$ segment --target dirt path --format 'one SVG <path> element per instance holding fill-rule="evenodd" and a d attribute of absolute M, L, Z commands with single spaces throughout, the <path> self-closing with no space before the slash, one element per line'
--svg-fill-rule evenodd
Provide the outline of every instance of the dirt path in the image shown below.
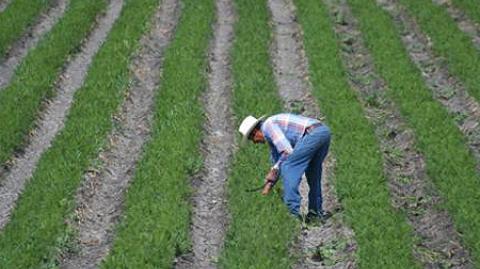
<path fill-rule="evenodd" d="M 11 2 L 11 0 L 0 0 L 0 13 L 4 11 L 8 6 Z"/>
<path fill-rule="evenodd" d="M 454 6 L 451 0 L 432 0 L 436 4 L 445 7 L 447 12 L 457 24 L 459 29 L 460 29 L 470 37 L 476 48 L 480 50 L 480 25 L 469 18 L 463 11 L 459 9 Z"/>
<path fill-rule="evenodd" d="M 332 20 L 336 22 L 335 29 L 338 37 L 342 42 L 342 58 L 350 79 L 350 84 L 362 102 L 368 119 L 372 122 L 384 156 L 384 169 L 389 181 L 389 186 L 394 207 L 403 211 L 406 215 L 409 223 L 414 229 L 417 240 L 414 249 L 414 256 L 427 268 L 473 268 L 472 260 L 465 248 L 461 244 L 460 236 L 454 228 L 452 219 L 445 210 L 440 209 L 441 198 L 436 191 L 426 173 L 424 157 L 416 149 L 416 142 L 412 131 L 401 117 L 398 108 L 386 95 L 387 85 L 375 71 L 371 55 L 364 45 L 358 24 L 345 0 L 327 0 Z"/>
<path fill-rule="evenodd" d="M 4 227 L 10 218 L 10 214 L 15 206 L 15 203 L 28 180 L 30 179 L 43 152 L 49 148 L 55 136 L 64 126 L 64 121 L 72 102 L 75 91 L 81 87 L 92 59 L 102 44 L 120 12 L 122 5 L 122 0 L 112 0 L 105 15 L 98 20 L 98 25 L 88 38 L 82 47 L 81 51 L 68 65 L 58 81 L 56 85 L 57 91 L 56 97 L 47 104 L 45 109 L 38 121 L 23 155 L 16 157 L 12 160 L 13 165 L 6 174 L 5 179 L 0 182 L 0 230 Z"/>
<path fill-rule="evenodd" d="M 216 268 L 216 262 L 222 250 L 228 218 L 226 206 L 225 185 L 234 148 L 234 129 L 231 107 L 232 86 L 230 60 L 230 54 L 234 33 L 233 29 L 235 18 L 232 0 L 216 0 L 216 7 L 217 20 L 215 25 L 214 38 L 210 44 L 209 63 L 209 87 L 203 98 L 207 121 L 204 126 L 205 136 L 202 142 L 201 150 L 204 154 L 204 167 L 194 180 L 193 184 L 195 192 L 193 196 L 193 212 L 191 230 L 193 245 L 193 252 L 182 257 L 176 261 L 176 268 Z"/>
<path fill-rule="evenodd" d="M 136 163 L 141 156 L 143 146 L 148 139 L 153 113 L 155 91 L 159 88 L 161 69 L 165 49 L 169 44 L 178 21 L 180 8 L 177 0 L 164 0 L 156 12 L 152 24 L 150 33 L 141 39 L 141 48 L 131 67 L 134 78 L 132 85 L 126 95 L 126 99 L 117 115 L 115 115 L 116 126 L 109 136 L 110 145 L 98 157 L 99 167 L 89 169 L 81 186 L 77 191 L 76 200 L 77 206 L 76 215 L 79 222 L 73 225 L 78 230 L 77 247 L 77 253 L 66 253 L 65 257 L 61 258 L 61 268 L 96 268 L 103 258 L 108 254 L 113 242 L 113 230 L 121 214 L 124 194 L 134 174 Z"/>
<path fill-rule="evenodd" d="M 296 22 L 295 8 L 292 0 L 269 0 L 268 5 L 271 11 L 274 36 L 271 51 L 271 56 L 274 67 L 274 72 L 280 95 L 284 101 L 284 105 L 287 111 L 291 111 L 313 117 L 321 118 L 320 112 L 314 98 L 311 94 L 311 86 L 307 80 L 308 65 L 303 46 L 303 35 L 300 27 Z M 301 258 L 294 268 L 355 268 L 355 254 L 356 244 L 352 230 L 344 224 L 339 203 L 336 198 L 332 183 L 334 160 L 331 155 L 326 160 L 324 177 L 322 181 L 324 204 L 325 209 L 337 213 L 323 225 L 319 227 L 304 227 L 298 241 L 295 251 L 301 252 Z M 331 256 L 331 264 L 316 257 L 314 253 L 326 247 L 335 252 Z M 302 212 L 307 211 L 308 188 L 304 178 L 300 189 L 302 197 Z M 338 242 L 346 242 L 345 247 L 337 248 Z"/>
<path fill-rule="evenodd" d="M 49 32 L 64 14 L 68 6 L 69 0 L 56 0 L 53 6 L 49 8 L 46 12 L 40 15 L 36 23 L 25 32 L 22 37 L 13 44 L 7 54 L 3 62 L 0 62 L 0 90 L 4 88 L 10 81 L 16 69 L 23 59 L 28 53 L 42 38 L 45 34 Z"/>
<path fill-rule="evenodd" d="M 402 40 L 411 59 L 421 71 L 423 77 L 427 85 L 431 90 L 435 99 L 442 104 L 453 117 L 457 126 L 467 139 L 468 145 L 478 161 L 477 167 L 480 172 L 480 105 L 467 92 L 461 82 L 450 74 L 444 62 L 440 57 L 436 57 L 432 50 L 432 44 L 429 38 L 423 34 L 413 18 L 408 15 L 404 8 L 400 6 L 396 0 L 376 0 L 393 18 L 394 22 L 398 29 L 405 29 L 401 33 Z"/>

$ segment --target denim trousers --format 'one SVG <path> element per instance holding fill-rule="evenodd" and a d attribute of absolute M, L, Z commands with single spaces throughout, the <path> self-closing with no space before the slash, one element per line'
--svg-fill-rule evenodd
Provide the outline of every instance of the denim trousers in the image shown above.
<path fill-rule="evenodd" d="M 312 130 L 310 133 L 304 135 L 297 143 L 294 148 L 292 153 L 288 157 L 281 165 L 280 170 L 283 179 L 284 191 L 284 195 L 283 199 L 289 210 L 293 214 L 298 216 L 300 212 L 301 197 L 299 191 L 299 186 L 304 172 L 310 189 L 308 197 L 309 201 L 308 206 L 310 211 L 317 213 L 321 213 L 323 209 L 322 206 L 322 190 L 321 186 L 322 170 L 322 164 L 328 152 L 331 137 L 329 127 L 322 125 Z"/>

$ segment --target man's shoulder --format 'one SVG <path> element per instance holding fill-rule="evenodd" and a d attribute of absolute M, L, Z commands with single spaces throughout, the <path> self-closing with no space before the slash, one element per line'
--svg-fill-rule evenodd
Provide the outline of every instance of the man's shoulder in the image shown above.
<path fill-rule="evenodd" d="M 290 117 L 295 116 L 294 114 L 288 113 L 277 113 L 279 114 L 275 114 L 268 117 L 265 121 L 273 122 L 281 120 L 284 120 Z"/>

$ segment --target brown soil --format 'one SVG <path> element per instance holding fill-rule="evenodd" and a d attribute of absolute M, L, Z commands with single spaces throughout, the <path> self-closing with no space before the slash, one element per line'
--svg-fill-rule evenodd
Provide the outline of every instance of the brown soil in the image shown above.
<path fill-rule="evenodd" d="M 140 51 L 134 60 L 131 69 L 134 78 L 119 112 L 114 116 L 115 127 L 108 139 L 110 143 L 105 150 L 100 153 L 97 159 L 98 166 L 89 169 L 82 184 L 77 192 L 76 198 L 77 206 L 76 213 L 77 223 L 72 224 L 78 231 L 77 245 L 75 253 L 64 253 L 61 259 L 61 268 L 96 268 L 101 261 L 108 253 L 113 242 L 114 228 L 122 212 L 122 206 L 124 194 L 135 172 L 135 166 L 141 155 L 142 149 L 148 139 L 153 113 L 155 91 L 159 88 L 159 83 L 164 52 L 172 37 L 178 20 L 180 8 L 177 0 L 164 0 L 156 12 L 151 27 L 151 32 L 142 38 Z M 122 5 L 122 0 L 115 0 L 116 5 Z"/>
<path fill-rule="evenodd" d="M 469 18 L 463 11 L 459 9 L 454 6 L 451 0 L 431 0 L 436 4 L 445 7 L 447 12 L 457 24 L 459 29 L 460 29 L 470 37 L 476 48 L 480 50 L 480 25 Z"/>
<path fill-rule="evenodd" d="M 176 268 L 216 268 L 216 263 L 223 245 L 228 218 L 226 207 L 225 184 L 228 174 L 228 169 L 234 150 L 234 136 L 231 130 L 234 130 L 231 106 L 232 84 L 231 80 L 230 59 L 229 55 L 232 44 L 234 32 L 233 27 L 235 18 L 232 0 L 216 0 L 217 20 L 215 27 L 214 38 L 210 46 L 209 63 L 209 88 L 203 97 L 207 121 L 204 126 L 205 136 L 202 142 L 201 152 L 203 152 L 204 166 L 200 174 L 196 176 L 193 183 L 195 192 L 193 196 L 193 212 L 191 230 L 193 249 L 191 253 L 176 260 Z"/>
<path fill-rule="evenodd" d="M 440 209 L 441 199 L 431 182 L 426 173 L 424 157 L 416 149 L 416 142 L 412 131 L 401 117 L 398 108 L 386 95 L 387 85 L 377 74 L 370 54 L 363 42 L 358 24 L 345 0 L 327 0 L 332 19 L 335 23 L 335 29 L 342 51 L 343 61 L 350 78 L 350 84 L 363 104 L 366 116 L 372 122 L 384 156 L 384 170 L 389 180 L 389 186 L 394 207 L 401 210 L 406 214 L 409 224 L 413 227 L 415 239 L 414 256 L 427 268 L 473 268 L 470 256 L 462 245 L 458 232 L 454 229 L 452 220 L 446 211 Z"/>
<path fill-rule="evenodd" d="M 427 85 L 431 90 L 435 99 L 442 104 L 452 116 L 459 129 L 463 133 L 467 140 L 470 149 L 478 161 L 477 167 L 480 172 L 480 105 L 467 92 L 461 82 L 450 74 L 444 59 L 435 55 L 432 50 L 432 43 L 429 37 L 422 33 L 417 23 L 408 14 L 403 7 L 399 6 L 398 1 L 386 0 L 378 0 L 379 4 L 393 17 L 393 20 L 401 35 L 402 40 L 411 59 L 421 71 L 423 77 Z"/>
<path fill-rule="evenodd" d="M 291 0 L 269 0 L 268 4 L 271 12 L 274 35 L 271 51 L 271 56 L 274 68 L 274 72 L 280 95 L 284 101 L 284 106 L 287 111 L 304 114 L 311 117 L 322 118 L 314 98 L 311 94 L 311 86 L 307 78 L 308 70 L 308 65 L 303 46 L 303 34 L 296 20 L 294 4 Z M 336 213 L 334 217 L 330 218 L 327 223 L 319 227 L 303 227 L 293 251 L 302 256 L 294 268 L 356 268 L 355 257 L 356 245 L 353 232 L 343 221 L 343 212 L 337 200 L 332 182 L 334 166 L 334 159 L 330 154 L 324 165 L 325 172 L 322 182 L 324 205 L 325 209 Z M 302 196 L 302 212 L 306 211 L 308 187 L 303 179 L 300 189 Z M 330 256 L 320 255 L 328 250 Z"/>
<path fill-rule="evenodd" d="M 81 87 L 92 59 L 102 44 L 111 28 L 121 9 L 121 2 L 113 1 L 106 15 L 100 18 L 96 27 L 83 45 L 79 54 L 69 63 L 57 82 L 56 87 L 57 90 L 56 97 L 49 101 L 36 124 L 36 129 L 32 131 L 32 137 L 29 138 L 29 143 L 20 156 L 13 157 L 9 171 L 4 172 L 6 177 L 0 182 L 0 230 L 4 227 L 9 220 L 11 212 L 15 208 L 15 203 L 22 191 L 25 185 L 31 177 L 43 152 L 48 149 L 56 135 L 64 126 L 64 121 L 73 100 L 73 97 L 77 89 Z"/>
<path fill-rule="evenodd" d="M 69 0 L 56 0 L 52 6 L 45 12 L 40 15 L 36 23 L 25 32 L 22 37 L 13 44 L 12 44 L 11 48 L 7 53 L 5 59 L 0 64 L 0 90 L 8 85 L 16 69 L 23 59 L 34 46 L 42 39 L 44 35 L 50 31 L 57 22 L 64 14 L 67 8 Z"/>

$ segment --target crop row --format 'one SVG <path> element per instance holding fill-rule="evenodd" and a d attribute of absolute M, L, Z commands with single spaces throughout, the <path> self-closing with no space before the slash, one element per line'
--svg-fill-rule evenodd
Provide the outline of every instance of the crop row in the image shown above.
<path fill-rule="evenodd" d="M 125 206 L 125 214 L 119 227 L 112 251 L 103 264 L 103 268 L 170 268 L 176 255 L 183 255 L 191 249 L 189 234 L 191 210 L 189 200 L 191 192 L 190 178 L 201 169 L 202 162 L 199 151 L 199 144 L 202 133 L 203 112 L 199 97 L 206 87 L 206 57 L 214 16 L 214 8 L 213 1 L 207 0 L 198 1 L 192 0 L 184 0 L 179 22 L 174 39 L 167 50 L 165 55 L 161 85 L 156 97 L 154 119 L 151 131 L 151 141 L 146 145 L 144 154 L 136 169 L 136 173 L 126 195 Z"/>
<path fill-rule="evenodd" d="M 156 1 L 127 1 L 121 15 L 103 46 L 92 63 L 89 73 L 83 87 L 78 90 L 64 129 L 58 136 L 48 151 L 44 153 L 30 182 L 18 202 L 11 220 L 0 235 L 0 263 L 7 268 L 30 268 L 39 266 L 42 262 L 50 261 L 49 257 L 55 254 L 64 241 L 63 235 L 67 234 L 64 219 L 73 210 L 73 195 L 82 177 L 83 172 L 97 152 L 105 143 L 106 134 L 112 127 L 111 116 L 120 103 L 129 80 L 128 64 L 130 57 L 137 47 L 138 40 L 146 28 L 146 24 L 155 7 Z M 103 1 L 72 1 L 70 8 L 78 25 L 82 18 L 105 6 Z M 64 34 L 77 31 L 76 27 L 71 26 L 66 29 Z"/>
<path fill-rule="evenodd" d="M 0 13 L 0 34 L 0 59 L 4 58 L 12 42 L 18 38 L 28 26 L 32 25 L 33 23 L 39 16 L 42 11 L 47 9 L 55 0 L 18 0 L 11 3 L 5 11 Z"/>
<path fill-rule="evenodd" d="M 470 38 L 464 33 L 459 30 L 455 22 L 448 15 L 445 9 L 432 3 L 432 1 L 401 0 L 400 2 L 406 6 L 411 14 L 414 15 L 423 31 L 427 33 L 432 40 L 433 44 L 433 48 L 437 54 L 442 56 L 448 65 L 451 72 L 463 81 L 469 93 L 480 103 L 480 78 L 478 75 L 480 72 L 480 54 L 473 44 Z"/>
<path fill-rule="evenodd" d="M 477 23 L 480 24 L 480 12 L 479 5 L 478 1 L 472 0 L 452 0 L 453 3 L 460 8 L 473 20 Z"/>
<path fill-rule="evenodd" d="M 68 57 L 75 52 L 95 24 L 95 17 L 106 8 L 105 0 L 92 2 L 71 0 L 70 6 L 65 15 L 45 38 L 27 56 L 17 69 L 11 83 L 4 89 L 0 90 L 0 120 L 2 124 L 0 131 L 0 163 L 6 162 L 13 152 L 21 148 L 27 134 L 33 127 L 43 101 L 55 95 L 55 83 Z"/>
<path fill-rule="evenodd" d="M 297 1 L 300 21 L 305 32 L 305 44 L 310 64 L 310 73 L 314 89 L 314 93 L 333 130 L 333 141 L 332 148 L 337 157 L 336 182 L 338 195 L 345 207 L 347 218 L 355 232 L 359 247 L 358 256 L 358 263 L 360 267 L 369 268 L 380 268 L 382 264 L 397 268 L 416 268 L 412 260 L 410 247 L 412 240 L 409 235 L 410 229 L 401 215 L 394 211 L 390 204 L 390 199 L 383 170 L 382 158 L 372 127 L 363 116 L 363 111 L 347 82 L 345 73 L 340 60 L 339 51 L 326 8 L 321 4 L 310 4 L 306 1 Z"/>
<path fill-rule="evenodd" d="M 125 197 L 124 214 L 118 226 L 112 249 L 101 266 L 105 268 L 170 268 L 176 257 L 191 252 L 190 226 L 191 210 L 191 178 L 203 167 L 199 147 L 203 133 L 202 124 L 205 119 L 200 97 L 207 86 L 207 52 L 214 19 L 214 0 L 183 0 L 180 20 L 173 40 L 165 54 L 160 87 L 156 95 L 151 138 L 145 148 Z M 64 128 L 40 160 L 32 178 L 19 199 L 10 222 L 0 234 L 0 265 L 9 268 L 27 268 L 53 265 L 53 259 L 71 243 L 72 232 L 64 220 L 74 211 L 74 195 L 86 170 L 106 143 L 107 134 L 112 130 L 112 116 L 122 102 L 131 77 L 128 68 L 141 36 L 149 30 L 148 22 L 160 0 L 125 0 L 122 12 L 90 68 L 83 86 L 77 93 Z M 384 162 L 373 127 L 364 116 L 364 110 L 350 86 L 340 55 L 340 47 L 326 6 L 320 2 L 296 0 L 299 22 L 304 31 L 305 47 L 313 93 L 333 132 L 332 151 L 336 158 L 335 185 L 349 225 L 353 228 L 358 244 L 358 266 L 365 268 L 416 268 L 420 265 L 413 257 L 414 236 L 403 213 L 393 209 L 384 169 Z M 477 164 L 454 120 L 434 98 L 403 46 L 391 17 L 372 0 L 363 2 L 348 0 L 354 14 L 358 19 L 365 42 L 373 57 L 375 67 L 389 86 L 387 94 L 396 104 L 407 123 L 415 132 L 419 150 L 425 157 L 428 174 L 444 198 L 444 202 L 475 261 L 480 259 L 480 213 L 477 208 L 480 197 Z M 297 258 L 290 250 L 300 226 L 289 215 L 281 200 L 281 182 L 272 196 L 262 197 L 244 190 L 260 185 L 269 166 L 267 146 L 240 147 L 235 155 L 228 180 L 229 214 L 231 218 L 219 264 L 223 268 L 289 268 Z M 0 93 L 0 163 L 4 163 L 21 146 L 32 127 L 43 102 L 55 95 L 54 84 L 67 58 L 76 51 L 95 23 L 96 16 L 105 9 L 105 1 L 71 0 L 66 14 L 20 65 L 11 84 Z M 236 116 L 236 127 L 246 115 L 274 114 L 282 110 L 274 81 L 269 52 L 271 37 L 266 1 L 238 0 L 236 6 L 235 40 L 232 53 L 233 91 L 233 110 Z M 435 52 L 444 56 L 452 71 L 465 82 L 471 94 L 480 100 L 479 80 L 480 55 L 440 7 L 414 0 L 400 0 L 415 16 L 434 41 Z M 51 2 L 36 1 L 36 11 L 19 18 L 18 28 L 0 41 L 0 54 L 34 19 L 36 14 Z M 3 16 L 25 1 L 17 0 L 0 17 L 0 29 Z"/>
<path fill-rule="evenodd" d="M 478 238 L 480 229 L 477 227 L 480 216 L 478 209 L 475 205 L 479 200 L 478 183 L 478 174 L 475 168 L 475 160 L 465 144 L 464 139 L 451 118 L 440 104 L 433 100 L 431 92 L 425 85 L 419 71 L 410 60 L 399 37 L 399 32 L 394 26 L 390 17 L 378 6 L 372 1 L 360 4 L 355 1 L 349 1 L 352 7 L 353 12 L 359 20 L 361 29 L 367 45 L 373 56 L 375 65 L 380 74 L 389 84 L 388 94 L 398 105 L 402 114 L 408 123 L 414 130 L 417 137 L 419 150 L 425 155 L 428 174 L 442 194 L 445 199 L 445 205 L 454 218 L 458 230 L 462 233 L 471 250 L 474 257 L 478 258 Z"/>
<path fill-rule="evenodd" d="M 220 261 L 223 268 L 286 268 L 292 265 L 292 261 L 289 256 L 289 245 L 298 229 L 295 225 L 293 218 L 289 218 L 278 193 L 267 197 L 262 197 L 257 193 L 246 193 L 245 189 L 250 189 L 263 183 L 263 178 L 269 166 L 268 151 L 265 147 L 255 147 L 250 145 L 239 149 L 234 158 L 228 182 L 229 211 L 232 220 L 226 236 L 225 249 Z M 232 54 L 233 92 L 233 106 L 237 121 L 236 127 L 246 115 L 255 115 L 272 114 L 281 110 L 281 105 L 275 84 L 269 58 L 270 30 L 268 24 L 269 19 L 267 10 L 266 1 L 247 0 L 249 1 L 234 1 L 238 18 L 235 25 L 235 39 Z"/>

